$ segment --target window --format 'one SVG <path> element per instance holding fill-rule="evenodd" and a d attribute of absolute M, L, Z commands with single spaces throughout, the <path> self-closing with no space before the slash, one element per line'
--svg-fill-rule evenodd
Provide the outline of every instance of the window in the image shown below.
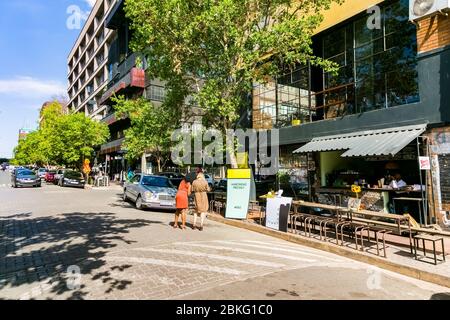
<path fill-rule="evenodd" d="M 166 95 L 165 88 L 161 86 L 158 86 L 152 85 L 147 88 L 147 97 L 149 100 L 163 102 L 165 98 Z"/>
<path fill-rule="evenodd" d="M 348 99 L 348 91 L 346 91 L 346 101 L 350 101 L 346 107 L 353 113 L 380 109 L 419 101 L 417 80 L 416 59 L 416 27 L 408 21 L 408 0 L 400 0 L 382 8 L 382 29 L 368 29 L 367 24 L 367 19 L 366 15 L 323 37 L 323 57 L 338 63 L 341 67 L 337 75 L 324 73 L 324 89 L 329 90 L 345 83 L 350 84 L 354 82 L 354 97 Z M 338 101 L 337 97 L 331 95 L 324 98 L 324 106 L 333 101 Z M 335 44 L 336 40 L 340 44 Z"/>

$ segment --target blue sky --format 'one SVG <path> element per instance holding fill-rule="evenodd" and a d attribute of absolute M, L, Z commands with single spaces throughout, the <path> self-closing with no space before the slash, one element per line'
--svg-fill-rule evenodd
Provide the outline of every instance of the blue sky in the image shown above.
<path fill-rule="evenodd" d="M 39 110 L 42 104 L 53 97 L 66 93 L 67 79 L 67 57 L 77 37 L 80 30 L 67 28 L 66 23 L 70 15 L 67 11 L 70 6 L 78 6 L 82 12 L 88 12 L 95 0 L 0 0 L 0 157 L 11 157 L 13 149 L 17 144 L 19 129 L 24 128 L 36 129 L 37 125 Z"/>

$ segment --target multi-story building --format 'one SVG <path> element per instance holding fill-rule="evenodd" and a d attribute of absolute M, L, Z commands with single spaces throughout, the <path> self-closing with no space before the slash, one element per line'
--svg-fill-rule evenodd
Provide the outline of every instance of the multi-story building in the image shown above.
<path fill-rule="evenodd" d="M 447 214 L 450 210 L 450 73 L 450 17 L 432 7 L 429 12 L 414 0 L 346 0 L 342 6 L 335 4 L 325 14 L 325 21 L 312 39 L 315 55 L 335 62 L 340 67 L 336 75 L 310 65 L 300 65 L 265 86 L 255 85 L 253 93 L 253 128 L 280 129 L 280 164 L 298 188 L 298 193 L 324 201 L 344 202 L 351 196 L 350 185 L 358 183 L 363 185 L 364 206 L 371 209 L 402 213 L 410 213 L 423 224 L 434 223 L 449 224 Z M 386 187 L 391 176 L 399 172 L 410 187 L 395 191 Z M 392 199 L 400 197 L 404 199 L 394 205 Z M 427 159 L 431 160 L 431 170 L 427 170 Z M 420 17 L 410 17 L 415 11 Z M 445 4 L 449 1 L 435 1 Z"/>
<path fill-rule="evenodd" d="M 109 50 L 112 41 L 113 31 L 105 28 L 105 21 L 106 17 L 118 0 L 97 0 L 72 49 L 68 57 L 68 108 L 73 112 L 84 112 L 85 114 L 97 119 L 102 119 L 106 111 L 106 107 L 101 105 L 99 101 L 108 83 L 109 72 L 108 61 Z"/>

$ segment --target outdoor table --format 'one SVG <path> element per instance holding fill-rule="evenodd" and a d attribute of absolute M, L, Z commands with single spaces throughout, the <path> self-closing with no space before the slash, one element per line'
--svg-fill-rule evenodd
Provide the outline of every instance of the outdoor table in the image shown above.
<path fill-rule="evenodd" d="M 393 200 L 394 209 L 396 212 L 396 207 L 395 202 L 398 201 L 403 201 L 416 202 L 418 206 L 419 210 L 419 221 L 421 226 L 423 225 L 422 220 L 423 209 L 423 205 L 420 205 L 423 203 L 424 199 L 422 198 L 401 197 L 397 198 L 393 198 L 392 200 Z"/>

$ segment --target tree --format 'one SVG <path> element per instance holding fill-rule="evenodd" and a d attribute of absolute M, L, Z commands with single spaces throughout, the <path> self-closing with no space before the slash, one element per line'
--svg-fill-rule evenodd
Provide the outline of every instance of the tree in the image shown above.
<path fill-rule="evenodd" d="M 61 117 L 59 125 L 61 129 L 60 135 L 63 148 L 60 155 L 64 164 L 76 167 L 82 170 L 84 160 L 91 158 L 94 152 L 94 147 L 102 144 L 106 142 L 109 136 L 109 130 L 106 124 L 98 122 L 86 116 L 82 113 L 76 113 Z"/>
<path fill-rule="evenodd" d="M 202 109 L 204 125 L 214 127 L 224 132 L 235 127 L 241 110 L 248 102 L 248 96 L 255 82 L 264 83 L 298 64 L 310 63 L 323 68 L 327 71 L 337 71 L 336 65 L 313 55 L 311 37 L 323 19 L 320 12 L 328 8 L 332 2 L 342 2 L 340 0 L 170 0 L 165 1 L 153 0 L 125 0 L 126 15 L 131 21 L 131 27 L 134 32 L 132 48 L 145 54 L 147 58 L 149 74 L 166 82 L 169 93 L 165 105 L 178 110 L 188 96 Z M 237 165 L 233 150 L 231 154 L 234 168 Z M 228 148 L 234 148 L 232 141 Z"/>
<path fill-rule="evenodd" d="M 157 162 L 159 172 L 161 172 L 170 157 L 171 134 L 177 127 L 179 123 L 176 116 L 171 111 L 173 110 L 160 106 L 156 106 L 144 98 L 132 99 L 127 99 L 123 96 L 114 98 L 116 114 L 118 118 L 128 117 L 131 122 L 131 127 L 125 131 L 125 137 L 124 146 L 127 150 L 126 158 L 131 159 L 139 158 L 150 152 Z"/>
<path fill-rule="evenodd" d="M 107 125 L 93 120 L 80 113 L 66 115 L 63 111 L 63 107 L 56 101 L 47 106 L 41 115 L 42 119 L 38 130 L 30 134 L 16 146 L 14 163 L 19 164 L 58 165 L 64 165 L 74 167 L 81 169 L 84 160 L 91 157 L 94 151 L 94 147 L 102 144 L 106 142 L 109 136 L 109 131 Z"/>

